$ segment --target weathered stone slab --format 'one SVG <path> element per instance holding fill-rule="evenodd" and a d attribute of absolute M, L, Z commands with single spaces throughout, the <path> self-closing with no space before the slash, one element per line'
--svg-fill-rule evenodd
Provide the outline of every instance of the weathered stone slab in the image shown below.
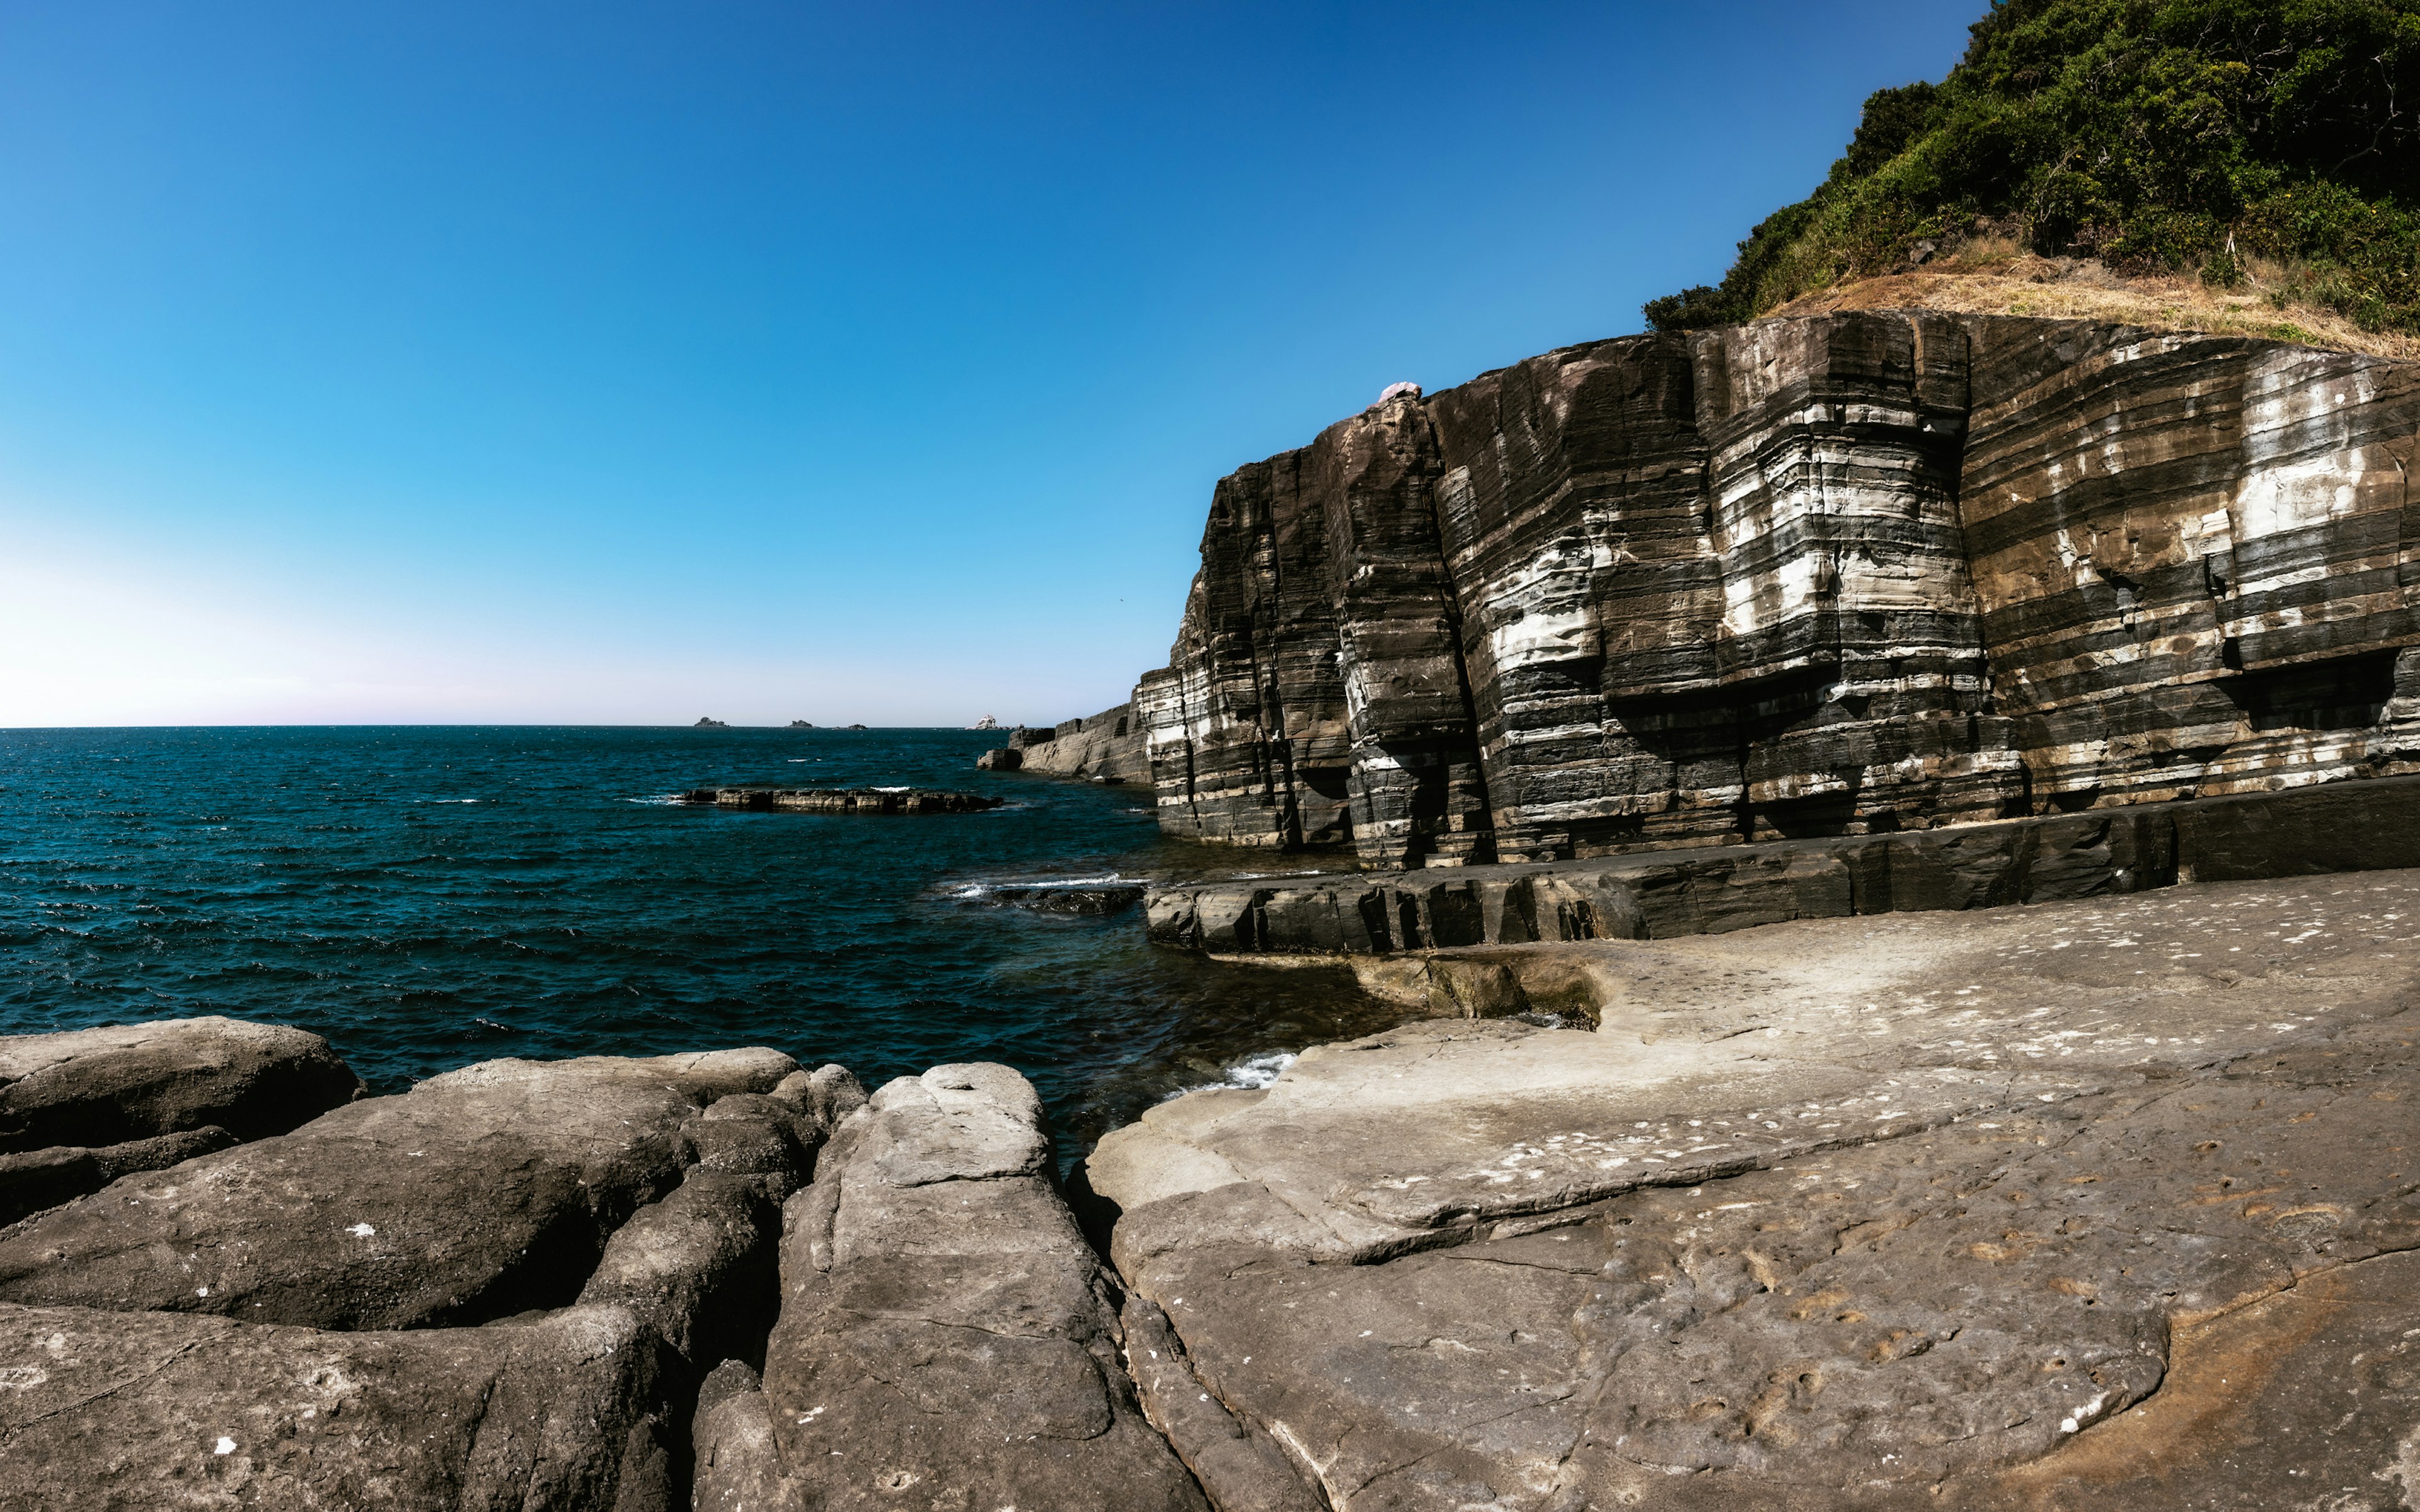
<path fill-rule="evenodd" d="M 1091 717 L 1064 721 L 1047 733 L 1047 739 L 1016 748 L 1018 761 L 1005 767 L 1043 775 L 1113 782 L 1147 781 L 1149 775 L 1142 733 L 1130 703 L 1124 703 Z"/>
<path fill-rule="evenodd" d="M 0 1227 L 101 1188 L 124 1176 L 171 1165 L 235 1145 L 235 1138 L 225 1130 L 210 1125 L 201 1129 L 150 1137 L 99 1149 L 58 1147 L 0 1157 Z"/>
<path fill-rule="evenodd" d="M 1085 1168 L 1112 1222 L 1112 1254 L 1136 1294 L 1163 1309 L 1188 1372 L 1245 1438 L 1264 1438 L 1333 1508 L 1665 1506 L 1815 1509 L 2111 1504 L 2390 1507 L 2420 1414 L 2420 1301 L 2400 1289 L 2420 1242 L 2420 1191 L 2408 1157 L 2420 1070 L 2411 1013 L 2420 978 L 2420 873 L 2398 872 L 2186 887 L 1985 913 L 1805 921 L 1728 935 L 1500 949 L 1487 959 L 1588 957 L 1610 980 L 1595 1033 L 1501 1022 L 1435 1023 L 1306 1053 L 1267 1090 L 1189 1093 L 1104 1139 Z"/>
<path fill-rule="evenodd" d="M 663 1512 L 689 1505 L 687 1431 L 699 1381 L 719 1360 L 758 1358 L 777 1305 L 775 1266 L 782 1198 L 803 1179 L 805 1151 L 855 1085 L 837 1068 L 781 1077 L 788 1057 L 744 1052 L 628 1061 L 594 1059 L 547 1067 L 494 1062 L 439 1079 L 457 1088 L 520 1089 L 530 1120 L 504 1132 L 528 1141 L 597 1135 L 565 1117 L 569 1100 L 594 1099 L 608 1115 L 631 1106 L 615 1092 L 644 1087 L 683 1101 L 720 1096 L 689 1131 L 711 1131 L 668 1196 L 641 1207 L 614 1230 L 596 1262 L 555 1278 L 569 1306 L 467 1326 L 334 1331 L 256 1320 L 266 1306 L 242 1306 L 233 1318 L 167 1310 L 0 1304 L 0 1505 L 126 1508 L 238 1505 L 379 1507 L 474 1506 Z M 422 1193 L 430 1208 L 474 1234 L 497 1214 L 442 1180 Z M 319 1241 L 336 1257 L 317 1280 L 325 1291 L 379 1288 L 346 1245 Z M 172 1207 L 151 1236 L 158 1249 L 178 1248 Z M 465 1118 L 497 1112 L 499 1103 L 442 1100 Z M 309 1256 L 281 1255 L 285 1274 L 300 1274 Z M 773 1084 L 780 1097 L 725 1089 Z"/>
<path fill-rule="evenodd" d="M 1141 1415 L 1121 1358 L 1113 1289 L 1051 1183 L 1038 1101 L 1024 1079 L 1003 1066 L 948 1066 L 891 1083 L 844 1122 L 821 1159 L 814 1186 L 791 1199 L 782 1254 L 783 1305 L 757 1390 L 738 1383 L 707 1405 L 697 1427 L 700 1507 L 1024 1506 L 1130 1512 L 1205 1506 L 1192 1477 Z"/>
<path fill-rule="evenodd" d="M 184 1506 L 508 1507 L 566 1512 L 671 1512 L 678 1481 L 660 1343 L 623 1309 L 575 1308 L 532 1324 L 401 1332 L 333 1333 L 187 1315 L 0 1305 L 0 1503 L 31 1508 L 73 1506 L 126 1512 Z"/>
<path fill-rule="evenodd" d="M 790 1057 L 767 1049 L 637 1058 L 590 1057 L 559 1062 L 491 1061 L 433 1078 L 402 1094 L 353 1103 L 285 1134 L 126 1179 L 0 1233 L 0 1301 L 39 1305 L 183 1311 L 327 1329 L 391 1329 L 469 1323 L 567 1303 L 624 1219 L 678 1184 L 691 1149 L 688 1134 L 704 1104 L 730 1092 L 769 1091 L 798 1069 Z"/>

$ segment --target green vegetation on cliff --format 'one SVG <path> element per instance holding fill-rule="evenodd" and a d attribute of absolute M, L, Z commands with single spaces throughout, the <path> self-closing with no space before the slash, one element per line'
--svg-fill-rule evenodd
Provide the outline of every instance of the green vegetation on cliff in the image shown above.
<path fill-rule="evenodd" d="M 2121 272 L 2195 270 L 2211 285 L 2236 285 L 2256 270 L 2273 298 L 2322 305 L 2370 330 L 2420 333 L 2420 0 L 1997 0 L 1946 80 L 1875 92 L 1848 147 L 1812 195 L 1755 225 L 1723 282 L 1648 301 L 1649 324 L 1666 330 L 1741 321 L 1839 281 L 1883 272 L 1982 231 L 2010 236 L 2042 255 L 2098 256 Z"/>

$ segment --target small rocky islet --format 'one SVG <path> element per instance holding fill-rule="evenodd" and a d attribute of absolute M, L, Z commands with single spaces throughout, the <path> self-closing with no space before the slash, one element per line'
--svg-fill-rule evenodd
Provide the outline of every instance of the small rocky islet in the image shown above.
<path fill-rule="evenodd" d="M 1586 345 L 1431 396 L 1406 390 L 1218 486 L 1171 662 L 1103 715 L 1011 733 L 979 795 L 729 786 L 684 795 L 721 809 L 880 814 L 977 812 L 1027 776 L 1132 783 L 1170 834 L 1283 855 L 1291 874 L 1162 883 L 1133 928 L 1239 970 L 1342 962 L 1401 1025 L 1300 1054 L 1264 1085 L 1189 1091 L 1105 1136 L 1063 1180 L 1032 1088 L 1006 1066 L 946 1065 L 876 1088 L 766 1048 L 472 1065 L 375 1098 L 315 1035 L 215 1018 L 0 1040 L 0 1504 L 67 1505 L 1410 1509 L 2361 1506 L 2378 1512 L 2420 1497 L 2420 603 L 2408 566 L 2420 365 L 2282 344 L 2060 321 L 1868 311 Z M 1139 883 L 1056 884 L 1070 912 L 1131 907 Z"/>

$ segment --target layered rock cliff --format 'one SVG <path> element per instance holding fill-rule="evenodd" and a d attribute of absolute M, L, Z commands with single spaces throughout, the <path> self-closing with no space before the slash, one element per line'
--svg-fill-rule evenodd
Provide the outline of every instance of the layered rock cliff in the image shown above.
<path fill-rule="evenodd" d="M 2270 343 L 2077 322 L 1900 312 L 1859 312 L 1592 343 L 1543 355 L 1435 395 L 1399 394 L 1218 484 L 1171 664 L 1141 679 L 1134 703 L 1166 831 L 1248 845 L 1351 848 L 1370 866 L 1538 860 L 1781 838 L 1870 833 L 2420 769 L 2420 519 L 2410 476 L 2420 442 L 2420 364 Z"/>

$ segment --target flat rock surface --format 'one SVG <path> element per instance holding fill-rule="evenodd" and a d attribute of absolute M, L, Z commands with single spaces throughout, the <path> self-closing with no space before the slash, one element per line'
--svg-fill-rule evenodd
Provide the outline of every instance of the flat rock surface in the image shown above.
<path fill-rule="evenodd" d="M 0 1504 L 148 1512 L 168 1507 L 508 1508 L 569 1512 L 669 1507 L 676 1474 L 663 1410 L 661 1348 L 628 1310 L 577 1307 L 529 1326 L 340 1334 L 205 1317 L 0 1305 Z"/>
<path fill-rule="evenodd" d="M 710 1404 L 698 1424 L 699 1507 L 986 1509 L 1002 1506 L 1134 1512 L 1204 1508 L 1196 1482 L 1142 1416 L 1120 1358 L 1118 1317 L 1109 1279 L 1051 1183 L 1039 1102 L 1024 1079 L 1003 1066 L 949 1066 L 891 1083 L 840 1126 L 821 1159 L 814 1186 L 790 1200 L 782 1256 L 783 1309 L 768 1349 L 761 1389 L 739 1389 Z"/>
<path fill-rule="evenodd" d="M 491 1061 L 433 1078 L 405 1093 L 349 1103 L 290 1133 L 117 1180 L 102 1190 L 0 1231 L 0 1300 L 29 1304 L 194 1312 L 325 1329 L 391 1329 L 469 1323 L 569 1302 L 614 1230 L 635 1210 L 676 1186 L 694 1147 L 685 1132 L 704 1105 L 725 1094 L 768 1091 L 799 1068 L 788 1057 L 767 1049 L 630 1059 L 594 1057 L 558 1062 Z"/>
<path fill-rule="evenodd" d="M 52 1034 L 0 1038 L 0 1154 L 60 1146 L 98 1148 L 212 1125 L 244 1140 L 281 1134 L 361 1094 L 363 1085 L 319 1035 L 221 1016 L 106 1026 Z"/>
<path fill-rule="evenodd" d="M 1307 1054 L 1270 1088 L 1188 1094 L 1101 1142 L 1085 1178 L 1116 1214 L 1112 1253 L 1136 1293 L 1164 1310 L 1192 1375 L 1247 1439 L 1266 1438 L 1335 1508 L 2071 1506 L 2088 1489 L 2136 1506 L 2407 1506 L 2420 1427 L 2420 1310 L 2406 1275 L 2420 1240 L 2420 1168 L 2412 1151 L 2420 1068 L 2408 1005 L 2420 958 L 2420 872 L 2223 885 L 1975 914 L 1814 921 L 1684 940 L 1525 947 L 1546 955 L 1583 953 L 1609 991 L 1596 1032 L 1497 1021 L 1434 1022 Z"/>

